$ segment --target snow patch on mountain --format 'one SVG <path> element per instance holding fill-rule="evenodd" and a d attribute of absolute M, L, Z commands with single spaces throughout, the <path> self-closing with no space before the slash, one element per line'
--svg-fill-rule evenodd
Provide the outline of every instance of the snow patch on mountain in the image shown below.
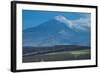
<path fill-rule="evenodd" d="M 65 33 L 66 35 L 66 31 L 64 30 L 60 30 L 62 31 L 57 32 L 64 35 Z"/>

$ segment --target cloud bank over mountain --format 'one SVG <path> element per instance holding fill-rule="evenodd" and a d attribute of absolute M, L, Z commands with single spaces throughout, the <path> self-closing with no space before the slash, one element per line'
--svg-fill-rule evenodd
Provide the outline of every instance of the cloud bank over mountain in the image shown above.
<path fill-rule="evenodd" d="M 90 19 L 90 15 L 85 15 L 87 14 L 83 15 L 80 17 L 80 18 L 75 20 L 71 20 L 61 15 L 55 17 L 56 20 L 62 23 L 66 24 L 66 26 L 69 26 L 71 28 L 76 28 L 77 29 L 87 31 L 85 30 L 90 30 L 90 26 L 91 22 Z"/>

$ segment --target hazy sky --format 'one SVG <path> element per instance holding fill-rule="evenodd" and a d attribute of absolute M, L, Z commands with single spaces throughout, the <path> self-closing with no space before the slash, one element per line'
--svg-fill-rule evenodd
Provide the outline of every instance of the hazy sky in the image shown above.
<path fill-rule="evenodd" d="M 43 11 L 29 10 L 23 10 L 22 12 L 22 16 L 23 30 L 29 28 L 37 26 L 42 23 L 49 20 L 53 19 L 58 16 L 61 16 L 59 17 L 64 16 L 64 20 L 62 19 L 61 18 L 62 22 L 68 21 L 66 20 L 70 21 L 71 24 L 79 24 L 83 26 L 87 26 L 90 27 L 90 13 L 82 13 L 76 12 L 78 13 L 74 12 L 62 12 L 48 11 Z"/>

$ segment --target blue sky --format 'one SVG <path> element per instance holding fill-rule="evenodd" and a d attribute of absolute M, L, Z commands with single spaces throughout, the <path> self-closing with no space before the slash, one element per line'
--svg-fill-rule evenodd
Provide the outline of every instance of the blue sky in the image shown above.
<path fill-rule="evenodd" d="M 42 23 L 52 19 L 55 17 L 61 15 L 59 16 L 63 16 L 72 22 L 76 24 L 81 23 L 82 23 L 83 25 L 82 21 L 86 20 L 86 24 L 85 22 L 84 25 L 85 25 L 89 24 L 90 26 L 90 20 L 89 22 L 90 17 L 90 13 L 82 13 L 76 12 L 78 13 L 74 12 L 62 12 L 48 11 L 43 11 L 29 10 L 23 10 L 22 12 L 22 16 L 23 30 L 25 30 L 25 29 L 37 26 L 40 24 L 42 24 Z M 80 20 L 80 18 L 82 18 L 81 22 Z M 77 19 L 77 23 L 76 21 Z"/>

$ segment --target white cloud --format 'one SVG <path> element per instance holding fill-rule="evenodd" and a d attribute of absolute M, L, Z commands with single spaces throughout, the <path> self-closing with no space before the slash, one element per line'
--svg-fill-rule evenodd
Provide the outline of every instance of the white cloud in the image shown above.
<path fill-rule="evenodd" d="M 76 29 L 85 30 L 90 30 L 90 26 L 91 22 L 90 17 L 89 15 L 85 15 L 81 17 L 79 18 L 81 19 L 73 20 L 72 22 L 75 26 L 76 27 L 78 28 Z"/>
<path fill-rule="evenodd" d="M 87 30 L 85 31 L 90 30 L 90 21 L 91 23 L 90 19 L 90 15 L 88 14 L 85 14 L 81 15 L 82 16 L 78 19 L 74 20 L 70 20 L 67 18 L 61 15 L 55 17 L 56 20 L 60 22 L 65 24 L 71 28 L 75 28 L 81 30 Z"/>
<path fill-rule="evenodd" d="M 58 16 L 56 16 L 55 19 L 63 23 L 67 24 L 68 27 L 69 25 L 70 29 L 73 25 L 72 22 L 65 17 L 60 15 Z"/>

